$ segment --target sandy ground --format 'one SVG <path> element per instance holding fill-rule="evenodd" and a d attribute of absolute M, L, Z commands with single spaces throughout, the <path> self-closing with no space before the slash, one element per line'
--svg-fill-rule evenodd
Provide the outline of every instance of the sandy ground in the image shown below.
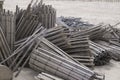
<path fill-rule="evenodd" d="M 120 21 L 120 3 L 102 2 L 88 2 L 72 1 L 45 1 L 46 4 L 51 4 L 56 8 L 57 12 L 57 16 L 69 16 L 78 17 L 82 17 L 84 21 L 87 21 L 94 24 L 97 24 L 101 22 L 113 24 L 115 24 Z M 100 73 L 105 74 L 106 78 L 105 80 L 120 80 L 120 62 L 118 62 L 111 60 L 111 61 L 108 65 L 97 67 L 95 67 L 95 71 Z M 22 8 L 26 8 L 27 4 L 32 0 L 6 0 L 5 3 L 4 8 L 9 9 L 15 11 L 15 6 L 16 4 L 20 6 Z M 34 80 L 34 75 L 36 75 L 36 72 L 32 71 L 34 70 L 24 69 L 18 78 L 13 79 L 16 80 Z"/>
<path fill-rule="evenodd" d="M 120 2 L 112 2 L 114 3 L 110 2 L 89 2 L 73 1 L 51 1 L 45 0 L 43 1 L 47 4 L 52 4 L 54 8 L 55 7 L 57 11 L 57 16 L 68 16 L 81 17 L 84 19 L 82 20 L 89 21 L 91 23 L 97 24 L 101 22 L 114 24 L 119 21 L 120 21 Z M 13 5 L 13 3 L 18 5 L 22 8 L 26 8 L 27 5 L 31 0 L 6 0 L 5 3 L 4 7 L 7 9 L 9 9 L 15 11 L 15 5 Z"/>
<path fill-rule="evenodd" d="M 111 60 L 109 64 L 103 66 L 95 67 L 95 70 L 96 72 L 104 74 L 106 79 L 104 80 L 120 80 L 120 62 L 117 62 L 113 60 Z"/>
<path fill-rule="evenodd" d="M 12 79 L 15 80 L 35 80 L 35 76 L 36 76 L 40 73 L 38 73 L 33 70 L 28 68 L 24 68 L 21 72 L 18 77 Z M 14 76 L 16 74 L 15 72 Z"/>
<path fill-rule="evenodd" d="M 109 64 L 102 66 L 95 67 L 94 71 L 99 73 L 105 75 L 105 80 L 120 80 L 120 62 L 117 62 L 113 60 L 111 60 Z M 38 73 L 31 69 L 25 68 L 24 68 L 18 77 L 13 79 L 14 80 L 35 80 L 35 78 L 34 77 L 38 75 Z"/>

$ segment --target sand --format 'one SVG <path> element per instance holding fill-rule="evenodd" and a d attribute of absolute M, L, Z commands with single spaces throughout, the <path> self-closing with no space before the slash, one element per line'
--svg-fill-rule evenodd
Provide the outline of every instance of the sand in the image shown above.
<path fill-rule="evenodd" d="M 114 3 L 110 2 L 89 2 L 73 1 L 53 1 L 45 0 L 43 1 L 47 4 L 52 4 L 54 8 L 55 7 L 57 11 L 57 16 L 69 16 L 80 17 L 84 18 L 82 19 L 91 23 L 97 24 L 101 22 L 113 24 L 118 23 L 116 22 L 120 21 L 120 2 L 112 2 Z M 4 8 L 9 9 L 15 11 L 15 5 L 12 4 L 16 4 L 18 5 L 22 8 L 26 8 L 28 4 L 31 0 L 6 0 L 5 3 Z"/>
<path fill-rule="evenodd" d="M 57 11 L 57 15 L 58 17 L 60 16 L 64 16 L 81 17 L 84 21 L 88 21 L 90 23 L 97 24 L 101 22 L 103 22 L 107 24 L 111 24 L 113 25 L 120 21 L 120 3 L 104 2 L 89 2 L 73 1 L 45 1 L 46 4 L 52 4 L 54 8 L 55 7 Z M 96 67 L 95 66 L 95 71 L 103 74 L 107 77 L 106 78 L 105 80 L 120 80 L 120 62 L 117 62 L 113 60 L 110 60 L 112 61 L 108 64 L 104 66 Z M 15 11 L 15 5 L 19 5 L 20 7 L 25 9 L 26 8 L 28 4 L 31 0 L 5 0 L 4 7 L 4 8 L 9 9 L 13 11 Z M 14 79 L 15 80 L 34 80 L 34 75 L 36 75 L 36 72 L 32 71 L 34 70 L 27 69 L 25 68 L 22 72 L 19 77 Z"/>

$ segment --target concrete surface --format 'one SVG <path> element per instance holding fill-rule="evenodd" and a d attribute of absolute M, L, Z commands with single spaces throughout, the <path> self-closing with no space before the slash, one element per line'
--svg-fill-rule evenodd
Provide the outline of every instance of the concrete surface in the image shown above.
<path fill-rule="evenodd" d="M 14 77 L 13 80 L 35 80 L 35 76 L 36 76 L 40 73 L 38 73 L 33 70 L 28 68 L 24 68 L 21 72 L 18 77 Z M 14 75 L 16 74 L 15 72 Z"/>
<path fill-rule="evenodd" d="M 57 10 L 57 16 L 69 16 L 78 17 L 82 17 L 84 21 L 89 21 L 91 23 L 96 24 L 102 22 L 107 23 L 114 24 L 120 21 L 120 3 L 104 2 L 89 2 L 73 1 L 45 1 L 46 4 L 52 4 Z M 120 62 L 118 62 L 111 60 L 111 62 L 107 65 L 94 68 L 96 69 L 94 70 L 100 73 L 105 74 L 106 78 L 105 80 L 120 80 Z M 17 4 L 22 8 L 26 8 L 27 4 L 32 0 L 5 0 L 5 4 L 4 7 L 11 10 L 15 11 L 15 5 Z M 24 69 L 19 77 L 13 80 L 34 80 L 34 77 L 33 77 L 35 73 L 32 72 L 34 71 Z"/>

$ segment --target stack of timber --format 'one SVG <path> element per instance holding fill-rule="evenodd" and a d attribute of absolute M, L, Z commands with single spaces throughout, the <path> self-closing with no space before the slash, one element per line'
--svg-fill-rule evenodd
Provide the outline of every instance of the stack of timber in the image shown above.
<path fill-rule="evenodd" d="M 54 27 L 55 27 L 56 19 L 56 10 L 50 5 L 45 5 L 44 3 L 42 6 L 40 2 L 39 4 L 33 7 L 32 9 L 33 13 L 39 17 L 39 22 L 40 22 L 43 24 L 41 25 L 48 29 Z"/>
<path fill-rule="evenodd" d="M 5 62 L 7 62 L 11 60 L 12 59 L 13 59 L 9 65 L 9 67 L 13 72 L 17 70 L 18 70 L 18 69 L 21 65 L 21 69 L 19 69 L 19 72 L 17 73 L 19 73 L 24 66 L 28 63 L 30 57 L 30 53 L 32 50 L 34 46 L 34 41 L 35 39 L 43 34 L 45 30 L 44 31 L 42 25 L 39 29 L 34 32 L 31 36 L 26 39 L 28 40 L 26 40 L 22 43 L 20 45 L 15 51 L 14 49 L 14 52 L 1 62 L 1 64 L 5 64 Z"/>
<path fill-rule="evenodd" d="M 96 41 L 96 42 L 104 47 L 109 53 L 114 60 L 119 61 L 120 61 L 120 52 L 119 54 L 120 50 L 120 46 L 119 45 L 120 43 L 117 42 L 112 43 L 114 42 L 113 41 L 109 42 L 103 41 Z M 115 44 L 117 43 L 117 45 Z"/>
<path fill-rule="evenodd" d="M 28 63 L 30 57 L 30 53 L 32 50 L 35 44 L 34 43 L 34 39 L 35 41 L 36 37 L 41 36 L 44 32 L 45 30 L 40 22 L 38 22 L 37 15 L 34 15 L 31 10 L 31 4 L 29 4 L 27 10 L 16 11 L 16 14 L 11 13 L 13 12 L 3 10 L 3 11 L 0 12 L 0 58 L 1 64 L 8 66 L 13 72 L 17 70 L 21 65 L 21 69 L 17 72 L 19 73 L 24 66 Z M 17 35 L 16 37 L 14 36 Z"/>
<path fill-rule="evenodd" d="M 17 23 L 16 28 L 16 41 L 23 39 L 31 35 L 32 33 L 33 35 L 33 33 L 37 27 L 40 23 L 38 20 L 38 17 L 36 15 L 32 14 L 31 7 L 31 5 L 29 5 L 27 9 L 28 10 L 23 11 L 23 12 L 19 21 L 17 22 L 15 23 Z"/>
<path fill-rule="evenodd" d="M 75 32 L 74 31 L 71 35 L 71 37 L 76 38 L 81 37 L 79 36 L 84 36 L 88 35 L 91 40 L 98 39 L 100 39 L 103 35 L 106 30 L 106 24 L 105 26 L 102 22 L 101 24 L 99 24 L 93 27 L 91 27 L 87 29 Z"/>
<path fill-rule="evenodd" d="M 52 28 L 46 31 L 46 34 L 45 32 L 44 37 L 50 41 L 54 44 L 61 48 L 62 49 L 63 49 L 69 45 L 68 42 L 67 38 L 69 35 L 69 29 L 64 27 L 55 27 L 53 28 Z"/>
<path fill-rule="evenodd" d="M 62 52 L 58 50 L 60 49 L 52 48 L 53 49 L 52 51 L 48 50 L 48 47 L 47 49 L 43 48 L 47 46 L 44 44 L 47 44 L 48 45 L 45 39 L 46 38 L 38 38 L 39 42 L 37 46 L 36 44 L 36 46 L 32 52 L 32 53 L 29 63 L 31 68 L 32 68 L 37 71 L 42 72 L 43 72 L 55 75 L 66 80 L 89 80 L 98 78 L 94 72 L 83 65 L 78 64 L 78 62 L 72 60 L 72 58 L 71 58 L 66 55 L 65 55 L 65 51 L 64 53 L 60 53 Z M 67 58 L 61 56 L 64 55 L 67 57 Z M 50 49 L 52 47 L 51 45 Z M 67 59 L 68 57 L 70 59 Z M 57 51 L 56 53 L 54 52 Z"/>
<path fill-rule="evenodd" d="M 99 44 L 96 43 L 92 41 L 90 41 L 90 49 L 92 54 L 93 54 L 95 59 L 94 60 L 95 65 L 98 66 L 108 64 L 111 59 L 111 57 L 109 53 L 110 52 L 105 49 L 107 48 L 105 48 Z"/>
<path fill-rule="evenodd" d="M 46 31 L 45 35 L 44 37 L 54 44 L 56 45 L 70 55 L 77 60 L 85 65 L 90 67 L 94 65 L 93 63 L 93 59 L 94 60 L 92 55 L 89 49 L 89 40 L 87 36 L 82 36 L 79 38 L 69 38 L 70 36 L 70 32 L 68 28 L 62 27 L 56 27 L 52 28 Z"/>
<path fill-rule="evenodd" d="M 16 13 L 17 17 L 16 24 L 17 25 L 16 28 L 16 40 L 20 40 L 29 36 L 33 33 L 39 24 L 42 24 L 42 26 L 48 29 L 54 27 L 55 27 L 56 17 L 56 11 L 51 5 L 47 5 L 43 4 L 41 2 L 32 6 L 32 4 L 29 4 L 26 10 L 23 10 L 19 9 L 18 5 L 16 8 Z"/>
<path fill-rule="evenodd" d="M 16 28 L 15 23 L 15 18 L 14 14 L 10 11 L 9 10 L 7 11 L 4 10 L 0 12 L 0 25 L 4 34 L 5 37 L 12 52 L 14 49 L 15 35 L 15 26 Z"/>
<path fill-rule="evenodd" d="M 4 34 L 2 29 L 0 25 L 0 61 L 2 61 L 9 57 L 11 55 L 11 51 L 7 41 Z M 10 60 L 4 63 L 4 65 L 5 65 L 9 66 L 12 62 L 12 59 L 10 59 Z"/>
<path fill-rule="evenodd" d="M 113 26 L 111 26 L 110 23 L 106 29 L 106 31 L 104 35 L 103 36 L 103 40 L 108 41 L 108 42 L 111 41 L 119 42 L 120 37 L 119 34 L 119 29 L 115 29 L 114 27 L 115 27 L 119 24 L 117 24 Z"/>
<path fill-rule="evenodd" d="M 69 38 L 69 45 L 71 46 L 64 48 L 64 51 L 68 53 L 70 55 L 76 60 L 87 66 L 92 67 L 94 66 L 94 62 L 93 64 L 94 60 L 93 54 L 90 52 L 89 40 L 88 36 L 82 36 L 78 38 Z"/>
<path fill-rule="evenodd" d="M 119 28 L 115 28 L 113 27 L 115 33 L 119 36 L 120 36 L 120 29 Z"/>
<path fill-rule="evenodd" d="M 75 19 L 69 20 L 75 25 L 73 25 L 68 22 L 65 22 L 69 24 L 67 25 L 63 23 L 62 22 L 62 26 L 59 26 L 55 25 L 56 21 L 56 11 L 52 6 L 43 4 L 42 1 L 32 4 L 32 1 L 25 10 L 21 9 L 17 6 L 16 5 L 16 10 L 15 14 L 9 11 L 4 10 L 0 12 L 0 64 L 4 65 L 8 67 L 14 72 L 18 70 L 17 74 L 14 76 L 18 76 L 21 71 L 25 66 L 29 66 L 29 68 L 31 68 L 40 72 L 44 72 L 50 74 L 56 75 L 58 77 L 68 80 L 92 80 L 94 79 L 103 80 L 103 78 L 99 78 L 100 75 L 91 70 L 87 67 L 86 66 L 100 65 L 104 65 L 110 62 L 111 57 L 116 60 L 120 60 L 120 53 L 119 55 L 120 49 L 120 34 L 119 29 L 114 28 L 114 26 L 102 24 L 99 24 L 93 27 L 90 27 L 83 30 L 80 29 L 76 30 L 78 29 L 72 31 L 69 27 L 78 25 L 81 23 L 77 20 L 79 19 Z M 74 24 L 74 20 L 76 23 Z"/>
<path fill-rule="evenodd" d="M 70 60 L 75 62 L 80 63 L 78 61 L 74 60 L 71 56 L 66 53 L 61 49 L 49 41 L 43 37 L 38 37 L 36 40 L 36 47 L 34 48 L 42 48 L 55 54 Z"/>

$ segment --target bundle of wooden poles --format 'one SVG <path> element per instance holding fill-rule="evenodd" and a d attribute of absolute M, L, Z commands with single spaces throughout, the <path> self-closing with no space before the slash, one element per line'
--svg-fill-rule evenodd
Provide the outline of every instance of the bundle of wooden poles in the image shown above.
<path fill-rule="evenodd" d="M 94 79 L 103 80 L 103 78 L 101 78 L 99 74 L 88 68 L 92 68 L 96 65 L 98 66 L 108 64 L 111 58 L 112 58 L 116 60 L 120 60 L 120 53 L 119 55 L 120 48 L 119 44 L 120 44 L 119 40 L 120 34 L 120 30 L 110 25 L 100 24 L 87 28 L 80 30 L 71 30 L 68 25 L 66 27 L 64 22 L 60 21 L 61 22 L 62 22 L 61 26 L 57 23 L 56 25 L 56 10 L 50 5 L 46 5 L 42 3 L 42 1 L 33 4 L 32 2 L 28 5 L 27 9 L 20 9 L 17 5 L 16 8 L 16 12 L 14 13 L 10 11 L 2 10 L 0 13 L 0 62 L 1 64 L 6 66 L 14 72 L 17 71 L 17 74 L 14 76 L 18 76 L 18 75 L 24 67 L 28 67 L 33 69 L 39 72 L 43 72 L 54 75 L 63 79 L 68 80 L 92 80 Z"/>

